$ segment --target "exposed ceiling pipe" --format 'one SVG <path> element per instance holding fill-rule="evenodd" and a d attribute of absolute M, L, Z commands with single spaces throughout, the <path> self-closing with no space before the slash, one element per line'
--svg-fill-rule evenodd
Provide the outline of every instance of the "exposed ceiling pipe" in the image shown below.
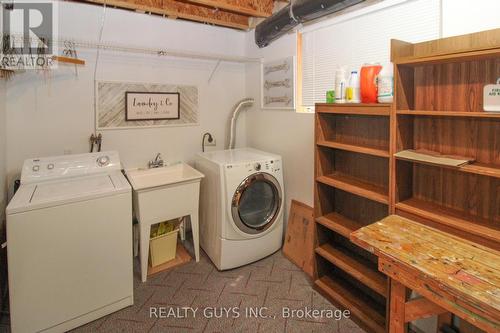
<path fill-rule="evenodd" d="M 292 0 L 291 3 L 256 26 L 255 33 L 255 43 L 261 48 L 265 47 L 275 40 L 289 32 L 298 25 L 339 11 L 362 2 L 366 0 Z"/>

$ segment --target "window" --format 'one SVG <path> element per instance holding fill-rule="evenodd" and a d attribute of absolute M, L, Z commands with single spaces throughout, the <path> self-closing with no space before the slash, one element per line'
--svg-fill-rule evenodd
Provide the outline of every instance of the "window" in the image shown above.
<path fill-rule="evenodd" d="M 440 38 L 440 1 L 430 0 L 417 0 L 415 1 L 407 1 L 376 10 L 379 6 L 375 5 L 364 9 L 363 14 L 347 19 L 341 15 L 326 22 L 333 22 L 327 26 L 315 28 L 313 26 L 304 28 L 298 39 L 298 59 L 300 63 L 298 67 L 299 79 L 297 83 L 300 84 L 297 98 L 301 98 L 302 110 L 319 102 L 325 102 L 326 91 L 333 90 L 335 73 L 336 69 L 342 66 L 348 72 L 359 68 L 365 63 L 373 62 L 390 63 L 390 38 L 398 39 L 410 42 L 416 42 Z"/>

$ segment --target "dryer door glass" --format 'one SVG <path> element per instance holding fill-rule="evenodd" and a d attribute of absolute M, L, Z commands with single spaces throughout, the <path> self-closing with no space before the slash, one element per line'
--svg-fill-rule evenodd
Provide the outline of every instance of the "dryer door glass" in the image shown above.
<path fill-rule="evenodd" d="M 254 234 L 262 232 L 268 229 L 276 220 L 280 211 L 282 194 L 278 181 L 272 175 L 265 173 L 258 173 L 250 176 L 241 183 L 233 197 L 232 213 L 233 219 L 240 230 L 249 233 Z"/>

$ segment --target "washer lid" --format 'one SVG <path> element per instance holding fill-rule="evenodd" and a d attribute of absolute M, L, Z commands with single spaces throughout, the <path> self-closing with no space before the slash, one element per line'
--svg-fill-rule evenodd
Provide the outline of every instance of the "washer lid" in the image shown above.
<path fill-rule="evenodd" d="M 120 172 L 109 174 L 105 174 L 72 178 L 63 180 L 43 182 L 38 183 L 21 185 L 21 186 L 7 207 L 7 214 L 18 213 L 31 210 L 50 207 L 79 201 L 88 200 L 120 193 L 130 192 L 131 188 L 125 178 Z"/>
<path fill-rule="evenodd" d="M 30 202 L 33 204 L 37 204 L 50 201 L 74 197 L 83 194 L 97 194 L 113 190 L 115 188 L 108 175 L 101 176 L 83 179 L 78 178 L 69 180 L 65 182 L 55 182 L 41 183 L 36 186 Z"/>

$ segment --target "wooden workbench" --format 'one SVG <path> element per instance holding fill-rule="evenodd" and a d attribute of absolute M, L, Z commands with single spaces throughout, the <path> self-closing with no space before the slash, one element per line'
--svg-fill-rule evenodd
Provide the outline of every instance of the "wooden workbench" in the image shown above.
<path fill-rule="evenodd" d="M 379 257 L 378 269 L 390 278 L 390 302 L 389 333 L 405 332 L 407 323 L 423 317 L 450 312 L 477 327 L 489 332 L 500 332 L 500 252 L 401 217 L 396 215 L 392 215 L 382 220 L 351 233 L 350 240 Z M 407 301 L 408 290 L 412 290 L 423 297 Z"/>

